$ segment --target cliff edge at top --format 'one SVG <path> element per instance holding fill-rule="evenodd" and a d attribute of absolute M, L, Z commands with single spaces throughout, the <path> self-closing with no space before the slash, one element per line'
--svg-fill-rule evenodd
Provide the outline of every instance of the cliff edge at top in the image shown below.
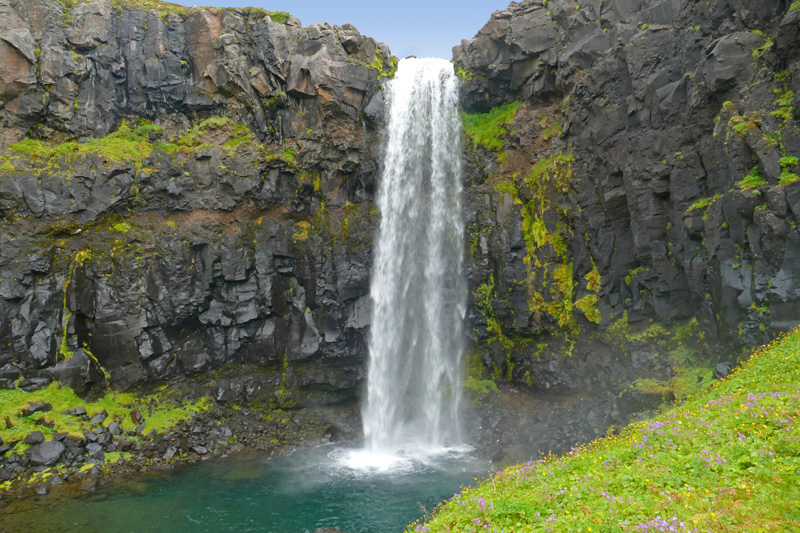
<path fill-rule="evenodd" d="M 261 9 L 191 8 L 155 1 L 95 0 L 85 1 L 31 0 L 3 0 L 0 4 L 0 98 L 3 120 L 1 150 L 29 133 L 45 138 L 103 136 L 116 129 L 121 119 L 138 117 L 173 122 L 184 128 L 195 120 L 223 114 L 251 127 L 260 138 L 273 142 L 319 126 L 325 113 L 341 113 L 354 118 L 361 114 L 375 91 L 378 75 L 392 68 L 389 47 L 359 34 L 355 27 L 315 24 L 304 28 L 296 18 L 285 12 L 269 12 Z M 295 116 L 302 110 L 302 121 Z"/>

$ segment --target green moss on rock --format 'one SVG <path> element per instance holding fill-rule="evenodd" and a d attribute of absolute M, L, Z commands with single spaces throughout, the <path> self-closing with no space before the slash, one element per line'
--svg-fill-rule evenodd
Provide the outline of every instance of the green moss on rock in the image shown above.
<path fill-rule="evenodd" d="M 486 113 L 476 113 L 472 114 L 462 113 L 462 121 L 464 129 L 474 147 L 482 146 L 488 150 L 498 151 L 503 147 L 501 137 L 507 134 L 507 126 L 515 117 L 517 111 L 522 104 L 520 100 L 495 108 Z"/>

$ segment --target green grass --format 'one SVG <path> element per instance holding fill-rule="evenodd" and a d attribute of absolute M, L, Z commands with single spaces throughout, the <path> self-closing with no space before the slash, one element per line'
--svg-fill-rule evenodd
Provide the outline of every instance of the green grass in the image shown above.
<path fill-rule="evenodd" d="M 139 163 L 152 152 L 153 147 L 148 138 L 148 132 L 153 131 L 160 131 L 159 127 L 146 123 L 142 123 L 132 128 L 127 121 L 123 120 L 118 130 L 102 138 L 91 138 L 84 142 L 72 141 L 57 143 L 36 139 L 26 139 L 10 146 L 8 151 L 2 156 L 4 160 L 17 156 L 26 156 L 34 161 L 45 162 L 56 159 L 63 159 L 67 162 L 72 162 L 81 157 L 92 154 L 96 154 L 113 162 L 128 161 Z"/>
<path fill-rule="evenodd" d="M 796 10 L 800 10 L 800 1 L 796 1 L 791 4 L 789 9 L 788 12 L 791 12 Z"/>
<path fill-rule="evenodd" d="M 412 523 L 407 531 L 512 532 L 539 531 L 563 532 L 592 531 L 800 531 L 800 430 L 800 328 L 755 353 L 738 371 L 676 408 L 653 419 L 631 425 L 616 436 L 607 437 L 574 449 L 563 457 L 550 456 L 506 469 L 487 481 L 462 491 L 436 510 L 428 523 Z"/>
<path fill-rule="evenodd" d="M 788 185 L 796 181 L 800 180 L 800 176 L 794 173 L 789 170 L 790 167 L 796 167 L 798 164 L 798 157 L 792 156 L 784 156 L 779 159 L 779 163 L 782 169 L 782 171 L 779 177 L 779 183 L 782 187 Z"/>
<path fill-rule="evenodd" d="M 199 147 L 222 143 L 222 148 L 233 153 L 239 146 L 257 143 L 248 127 L 237 123 L 227 117 L 213 117 L 203 121 L 187 131 L 184 135 L 154 146 L 149 137 L 150 132 L 162 133 L 163 129 L 144 120 L 140 120 L 132 126 L 123 119 L 118 130 L 102 138 L 90 138 L 84 142 L 70 141 L 60 143 L 30 138 L 10 146 L 8 151 L 0 157 L 0 170 L 14 172 L 14 159 L 27 158 L 39 167 L 54 167 L 58 170 L 57 160 L 72 162 L 89 155 L 97 155 L 114 162 L 130 161 L 138 167 L 156 149 L 169 153 L 185 152 L 190 153 Z"/>
<path fill-rule="evenodd" d="M 544 140 L 549 140 L 554 137 L 560 137 L 563 133 L 563 127 L 561 123 L 556 121 L 547 127 L 542 131 L 541 135 Z"/>
<path fill-rule="evenodd" d="M 688 211 L 691 211 L 699 209 L 706 209 L 716 202 L 722 196 L 718 194 L 713 197 L 707 197 L 701 198 L 695 201 L 688 209 Z"/>
<path fill-rule="evenodd" d="M 744 190 L 751 189 L 755 189 L 762 186 L 767 184 L 767 181 L 762 177 L 758 164 L 751 169 L 751 170 L 745 178 L 738 182 L 738 187 Z"/>
<path fill-rule="evenodd" d="M 129 233 L 132 228 L 128 222 L 123 221 L 115 224 L 111 226 L 111 230 L 118 233 L 125 234 Z"/>
<path fill-rule="evenodd" d="M 75 394 L 69 387 L 61 386 L 55 382 L 46 388 L 29 393 L 20 389 L 0 390 L 0 438 L 6 443 L 19 441 L 32 431 L 41 431 L 47 436 L 54 432 L 65 432 L 81 438 L 84 430 L 93 429 L 88 422 L 82 421 L 80 417 L 66 415 L 62 413 L 70 408 L 84 407 L 89 418 L 105 410 L 108 414 L 104 426 L 116 419 L 124 430 L 132 430 L 135 426 L 129 415 L 133 409 L 139 410 L 145 419 L 145 433 L 154 430 L 163 432 L 182 420 L 186 419 L 193 413 L 207 410 L 213 401 L 209 398 L 204 398 L 196 402 L 182 402 L 162 394 L 143 396 L 127 393 L 109 393 L 95 401 L 85 401 Z M 52 404 L 52 410 L 46 413 L 38 413 L 28 416 L 20 416 L 20 411 L 31 402 L 46 402 Z M 54 423 L 53 430 L 35 423 L 39 419 Z M 21 450 L 21 444 L 8 453 Z M 11 422 L 12 428 L 7 428 L 6 419 Z M 152 409 L 148 406 L 155 405 Z"/>
<path fill-rule="evenodd" d="M 153 147 L 147 137 L 147 132 L 156 127 L 149 125 L 132 129 L 124 119 L 118 130 L 103 137 L 89 139 L 83 143 L 72 141 L 56 144 L 46 141 L 35 139 L 26 139 L 10 146 L 9 151 L 24 155 L 36 160 L 42 160 L 64 158 L 67 162 L 71 162 L 82 156 L 89 154 L 97 154 L 114 162 L 125 161 L 132 161 L 139 162 L 152 153 Z"/>
<path fill-rule="evenodd" d="M 796 181 L 800 180 L 800 176 L 787 170 L 783 170 L 779 176 L 779 185 L 786 186 Z"/>
<path fill-rule="evenodd" d="M 255 142 L 248 127 L 237 123 L 228 117 L 212 117 L 202 121 L 172 143 L 166 143 L 158 146 L 164 151 L 173 153 L 180 151 L 190 152 L 199 147 L 209 145 L 214 141 L 214 137 L 229 137 L 222 146 L 229 151 L 235 151 L 238 146 Z"/>
<path fill-rule="evenodd" d="M 287 149 L 280 152 L 274 152 L 265 154 L 265 160 L 269 162 L 270 161 L 282 160 L 287 164 L 291 166 L 295 166 L 295 160 L 297 153 L 297 149 Z"/>
<path fill-rule="evenodd" d="M 517 101 L 493 109 L 486 113 L 473 113 L 475 114 L 461 113 L 462 121 L 465 132 L 472 141 L 474 147 L 482 146 L 488 150 L 499 151 L 503 145 L 500 138 L 507 133 L 506 125 L 513 120 L 519 107 L 523 102 Z"/>

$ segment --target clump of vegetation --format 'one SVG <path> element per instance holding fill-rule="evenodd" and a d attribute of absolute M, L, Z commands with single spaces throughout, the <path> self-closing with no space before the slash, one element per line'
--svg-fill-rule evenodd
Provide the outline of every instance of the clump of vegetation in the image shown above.
<path fill-rule="evenodd" d="M 625 277 L 626 285 L 630 286 L 635 276 L 640 273 L 649 271 L 650 268 L 645 266 L 639 266 L 629 271 Z"/>
<path fill-rule="evenodd" d="M 493 392 L 499 392 L 497 385 L 492 379 L 483 379 L 484 366 L 478 351 L 470 353 L 467 357 L 466 374 L 464 385 L 464 389 L 470 394 L 472 398 L 479 400 L 484 397 Z"/>
<path fill-rule="evenodd" d="M 757 164 L 751 170 L 745 178 L 738 182 L 738 187 L 743 190 L 757 189 L 757 188 L 767 184 L 766 178 L 764 179 Z"/>
<path fill-rule="evenodd" d="M 307 221 L 297 221 L 298 232 L 294 233 L 292 237 L 294 241 L 302 242 L 307 240 L 309 236 L 309 231 L 313 225 Z"/>
<path fill-rule="evenodd" d="M 701 198 L 697 200 L 689 207 L 687 211 L 703 210 L 703 220 L 707 220 L 708 214 L 708 209 L 718 200 L 723 196 L 718 193 L 713 197 L 707 197 Z"/>
<path fill-rule="evenodd" d="M 554 137 L 558 137 L 562 135 L 563 131 L 563 126 L 559 121 L 554 121 L 550 124 L 546 125 L 550 117 L 546 117 L 541 121 L 540 125 L 544 128 L 541 133 L 541 137 L 545 140 L 549 140 Z"/>
<path fill-rule="evenodd" d="M 131 225 L 127 222 L 122 221 L 114 224 L 111 227 L 112 231 L 123 234 L 127 234 L 132 229 Z"/>
<path fill-rule="evenodd" d="M 161 131 L 160 127 L 153 125 L 146 121 L 138 121 L 133 127 L 123 119 L 118 130 L 100 138 L 89 138 L 85 142 L 71 141 L 59 143 L 30 138 L 11 145 L 3 158 L 7 160 L 16 156 L 22 155 L 37 163 L 45 163 L 54 159 L 62 159 L 68 162 L 73 162 L 81 157 L 89 155 L 97 155 L 113 162 L 129 161 L 138 165 L 153 151 L 153 146 L 149 139 L 149 132 L 154 131 Z"/>
<path fill-rule="evenodd" d="M 739 136 L 744 136 L 749 132 L 758 129 L 762 126 L 762 122 L 758 114 L 758 113 L 747 113 L 744 115 L 734 114 L 728 122 L 728 126 Z"/>
<path fill-rule="evenodd" d="M 200 147 L 205 146 L 221 145 L 223 149 L 233 153 L 240 145 L 251 144 L 255 142 L 250 129 L 242 124 L 238 124 L 229 117 L 212 117 L 204 120 L 181 136 L 173 142 L 159 144 L 158 148 L 166 153 L 190 152 Z"/>
<path fill-rule="evenodd" d="M 160 0 L 112 0 L 112 6 L 117 12 L 121 12 L 126 9 L 151 11 L 162 17 L 171 14 L 178 14 L 185 17 L 197 11 L 207 8 L 200 6 L 188 6 L 180 5 Z M 290 13 L 283 11 L 271 11 L 260 8 L 249 7 L 245 8 L 235 8 L 247 13 L 252 17 L 263 17 L 268 15 L 275 22 L 282 24 L 286 24 L 291 16 Z M 60 0 L 67 8 L 73 5 L 85 0 Z"/>
<path fill-rule="evenodd" d="M 385 68 L 385 61 L 382 53 L 379 49 L 375 49 L 375 56 L 372 63 L 367 66 L 376 70 L 379 72 L 379 78 L 393 78 L 396 72 L 398 64 L 398 58 L 392 55 L 389 59 L 389 67 Z"/>
<path fill-rule="evenodd" d="M 796 330 L 754 354 L 741 369 L 672 410 L 650 420 L 631 425 L 619 434 L 577 447 L 563 457 L 549 456 L 501 471 L 482 484 L 465 488 L 435 511 L 427 524 L 412 523 L 406 531 L 668 531 L 794 530 L 800 520 L 797 510 L 800 482 L 800 426 L 795 422 L 800 412 L 800 330 Z"/>
<path fill-rule="evenodd" d="M 601 313 L 597 308 L 598 296 L 595 294 L 588 294 L 583 297 L 575 301 L 574 306 L 582 311 L 587 320 L 596 324 L 599 324 L 601 319 Z"/>
<path fill-rule="evenodd" d="M 782 169 L 782 171 L 779 177 L 779 185 L 785 186 L 794 182 L 800 180 L 800 176 L 790 170 L 793 167 L 797 167 L 798 163 L 798 158 L 793 156 L 784 156 L 779 159 L 779 163 Z"/>
<path fill-rule="evenodd" d="M 498 343 L 508 356 L 513 351 L 514 345 L 513 340 L 508 337 L 503 333 L 501 325 L 494 312 L 493 301 L 496 297 L 494 276 L 491 274 L 489 283 L 483 283 L 476 289 L 474 295 L 475 305 L 486 321 L 489 335 L 488 344 Z"/>
<path fill-rule="evenodd" d="M 718 194 L 713 197 L 707 197 L 701 198 L 695 201 L 687 210 L 690 211 L 701 209 L 706 209 L 714 203 L 722 196 Z"/>
<path fill-rule="evenodd" d="M 790 75 L 789 71 L 782 71 L 774 75 L 774 81 L 781 86 L 772 89 L 777 97 L 774 104 L 775 109 L 769 113 L 781 122 L 785 123 L 793 120 L 793 103 L 794 95 L 793 91 L 789 89 L 789 81 Z"/>
<path fill-rule="evenodd" d="M 513 120 L 522 102 L 516 101 L 494 108 L 487 113 L 476 113 L 472 114 L 462 113 L 462 121 L 465 132 L 472 141 L 474 147 L 482 146 L 488 150 L 499 151 L 503 146 L 501 138 L 507 133 L 506 125 Z"/>
<path fill-rule="evenodd" d="M 472 72 L 465 70 L 461 65 L 455 65 L 454 70 L 456 75 L 462 82 L 466 82 L 471 81 L 474 75 Z"/>
<path fill-rule="evenodd" d="M 558 195 L 568 192 L 572 177 L 574 157 L 570 154 L 555 154 L 537 161 L 525 179 L 525 184 L 530 188 L 532 199 L 522 207 L 523 231 L 528 256 L 524 260 L 529 270 L 528 278 L 530 307 L 532 311 L 543 311 L 555 319 L 562 328 L 574 324 L 573 301 L 575 286 L 573 278 L 573 266 L 568 256 L 568 246 L 566 238 L 572 229 L 563 220 L 558 205 L 554 200 Z M 589 298 L 581 301 L 581 308 L 587 316 L 600 319 L 591 310 L 597 301 Z M 545 221 L 550 210 L 555 210 L 559 217 L 548 217 L 556 223 L 549 231 Z M 555 261 L 545 250 L 549 245 L 556 254 Z"/>
<path fill-rule="evenodd" d="M 772 37 L 763 33 L 761 30 L 756 30 L 752 33 L 754 33 L 762 37 L 764 40 L 761 46 L 755 47 L 752 52 L 753 59 L 761 59 L 767 52 L 773 48 L 774 44 Z"/>
<path fill-rule="evenodd" d="M 6 453 L 21 453 L 26 446 L 20 441 L 31 432 L 42 431 L 47 439 L 53 432 L 61 432 L 83 439 L 83 431 L 90 431 L 94 429 L 88 421 L 79 416 L 63 414 L 67 410 L 82 407 L 86 409 L 87 419 L 104 411 L 107 413 L 106 424 L 116 420 L 124 431 L 136 429 L 130 414 L 132 410 L 138 410 L 144 416 L 146 433 L 152 431 L 163 432 L 196 413 L 208 410 L 214 403 L 208 396 L 195 402 L 185 402 L 162 391 L 154 395 L 141 395 L 110 392 L 95 401 L 84 401 L 68 387 L 55 382 L 46 388 L 32 392 L 26 392 L 21 389 L 0 390 L 0 420 L 4 421 L 0 426 L 0 437 L 6 444 L 19 443 Z M 26 415 L 24 409 L 32 403 L 48 403 L 53 407 L 49 412 Z"/>

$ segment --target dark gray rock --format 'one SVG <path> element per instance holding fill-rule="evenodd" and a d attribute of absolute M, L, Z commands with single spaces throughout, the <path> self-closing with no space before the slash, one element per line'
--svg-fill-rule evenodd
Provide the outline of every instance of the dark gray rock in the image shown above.
<path fill-rule="evenodd" d="M 57 462 L 66 448 L 63 442 L 50 440 L 37 445 L 30 447 L 30 457 L 31 463 L 35 466 L 52 466 Z"/>
<path fill-rule="evenodd" d="M 46 413 L 52 410 L 52 405 L 46 402 L 40 403 L 34 402 L 30 402 L 22 411 L 23 416 L 28 416 L 38 412 Z"/>
<path fill-rule="evenodd" d="M 726 377 L 730 374 L 731 363 L 727 361 L 716 364 L 714 368 L 713 375 L 713 379 L 722 379 Z"/>
<path fill-rule="evenodd" d="M 25 436 L 23 442 L 27 443 L 32 445 L 37 444 L 44 442 L 44 437 L 43 432 L 39 431 L 34 431 Z"/>
<path fill-rule="evenodd" d="M 104 380 L 104 376 L 101 369 L 98 366 L 86 353 L 81 347 L 75 351 L 71 357 L 56 364 L 51 370 L 52 377 L 62 384 L 70 387 L 79 395 L 84 394 L 93 388 L 101 385 Z M 85 408 L 83 413 L 73 413 L 76 414 L 85 414 Z"/>
<path fill-rule="evenodd" d="M 106 419 L 108 415 L 106 411 L 103 411 L 93 416 L 89 421 L 92 424 L 100 424 Z"/>

